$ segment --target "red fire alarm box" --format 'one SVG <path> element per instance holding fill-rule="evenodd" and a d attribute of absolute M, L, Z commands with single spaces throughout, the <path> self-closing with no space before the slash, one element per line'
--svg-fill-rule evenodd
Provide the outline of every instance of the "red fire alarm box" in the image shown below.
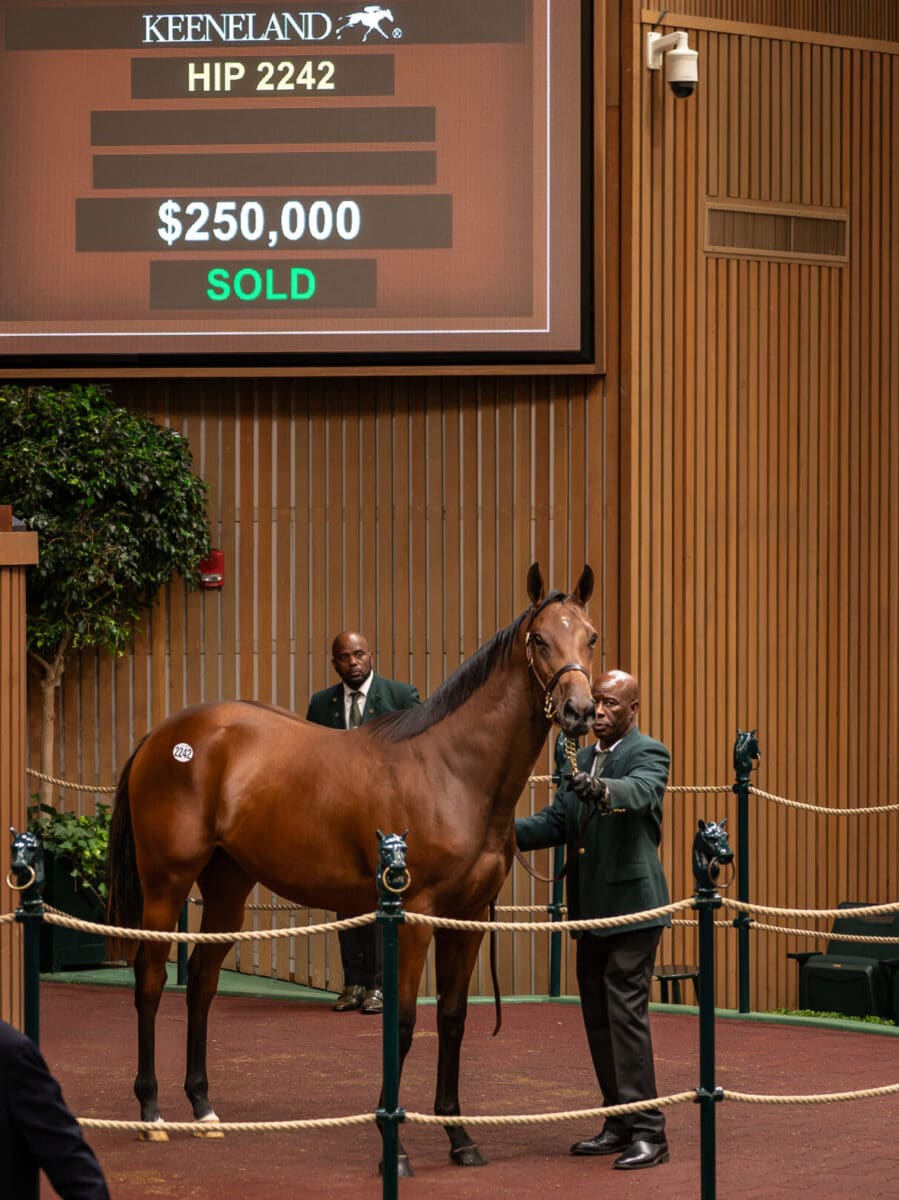
<path fill-rule="evenodd" d="M 199 581 L 202 588 L 209 589 L 222 588 L 224 581 L 224 552 L 220 549 L 212 549 L 208 557 L 199 563 Z"/>

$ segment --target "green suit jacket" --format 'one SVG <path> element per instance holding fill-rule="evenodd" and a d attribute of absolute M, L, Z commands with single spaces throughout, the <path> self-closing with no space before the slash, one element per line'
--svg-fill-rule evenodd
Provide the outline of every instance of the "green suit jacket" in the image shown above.
<path fill-rule="evenodd" d="M 564 781 L 551 804 L 532 816 L 515 820 L 517 845 L 524 851 L 559 845 L 568 846 L 567 884 L 569 919 L 592 919 L 640 912 L 669 904 L 669 892 L 658 854 L 661 833 L 662 801 L 668 778 L 671 756 L 664 745 L 633 728 L 607 757 L 599 774 L 608 783 L 611 812 L 602 816 L 593 802 L 586 806 Z M 668 915 L 596 934 L 601 936 L 659 925 L 671 925 Z M 577 752 L 578 769 L 589 773 L 598 743 Z"/>
<path fill-rule="evenodd" d="M 394 681 L 373 673 L 361 723 L 366 724 L 380 715 L 414 707 L 421 703 L 419 693 L 414 686 Z M 311 697 L 306 715 L 308 721 L 338 729 L 346 729 L 344 697 L 344 686 L 341 682 L 331 687 L 317 692 Z"/>

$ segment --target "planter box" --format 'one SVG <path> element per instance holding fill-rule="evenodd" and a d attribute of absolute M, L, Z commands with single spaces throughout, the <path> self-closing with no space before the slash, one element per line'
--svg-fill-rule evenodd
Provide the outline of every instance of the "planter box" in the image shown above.
<path fill-rule="evenodd" d="M 40 970 L 45 973 L 54 973 L 65 970 L 102 965 L 105 960 L 105 941 L 102 935 L 62 928 L 45 922 L 42 926 L 40 938 Z M 46 880 L 44 891 L 45 902 L 74 918 L 94 922 L 105 922 L 105 914 L 102 904 L 89 892 L 76 886 L 76 882 L 71 876 L 68 862 L 65 858 L 59 859 L 50 852 L 44 851 Z"/>

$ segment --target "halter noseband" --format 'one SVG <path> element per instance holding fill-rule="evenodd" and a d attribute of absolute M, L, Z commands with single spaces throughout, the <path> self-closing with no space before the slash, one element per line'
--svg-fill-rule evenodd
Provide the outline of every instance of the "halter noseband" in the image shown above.
<path fill-rule="evenodd" d="M 571 671 L 578 671 L 584 674 L 592 686 L 591 673 L 579 663 L 568 663 L 559 668 L 547 684 L 541 679 L 533 660 L 531 645 L 532 633 L 529 629 L 525 636 L 526 655 L 529 667 L 538 685 L 544 693 L 544 712 L 546 717 L 559 723 L 559 711 L 552 694 L 562 676 Z"/>

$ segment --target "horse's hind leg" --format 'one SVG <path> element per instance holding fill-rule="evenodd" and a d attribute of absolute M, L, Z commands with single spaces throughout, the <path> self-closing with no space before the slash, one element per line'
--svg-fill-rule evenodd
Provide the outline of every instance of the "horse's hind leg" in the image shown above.
<path fill-rule="evenodd" d="M 216 991 L 222 963 L 234 942 L 221 943 L 199 943 L 193 948 L 188 965 L 187 998 L 188 1022 L 186 1075 L 184 1086 L 196 1120 L 214 1122 L 218 1120 L 208 1098 L 207 1055 L 208 1010 Z M 245 902 L 254 882 L 224 853 L 217 851 L 200 875 L 198 881 L 204 902 L 201 932 L 220 932 L 238 930 L 242 923 Z"/>
<path fill-rule="evenodd" d="M 470 932 L 440 929 L 435 934 L 436 957 L 438 1048 L 437 1081 L 434 1110 L 436 1115 L 460 1116 L 459 1093 L 459 1073 L 461 1049 L 466 1019 L 469 983 L 483 935 L 481 931 Z M 451 1144 L 450 1159 L 459 1166 L 479 1166 L 487 1165 L 477 1146 L 462 1125 L 444 1126 Z"/>
<path fill-rule="evenodd" d="M 141 941 L 134 963 L 135 984 L 134 998 L 138 1019 L 138 1067 L 134 1085 L 134 1092 L 140 1104 L 142 1121 L 153 1123 L 163 1120 L 158 1104 L 158 1085 L 155 1067 L 155 1023 L 162 992 L 166 982 L 166 963 L 171 942 Z M 167 931 L 174 927 L 181 902 L 177 897 L 167 894 L 156 898 L 145 896 L 142 925 L 146 930 Z M 149 1130 L 142 1136 L 147 1140 L 167 1140 L 166 1132 Z"/>

